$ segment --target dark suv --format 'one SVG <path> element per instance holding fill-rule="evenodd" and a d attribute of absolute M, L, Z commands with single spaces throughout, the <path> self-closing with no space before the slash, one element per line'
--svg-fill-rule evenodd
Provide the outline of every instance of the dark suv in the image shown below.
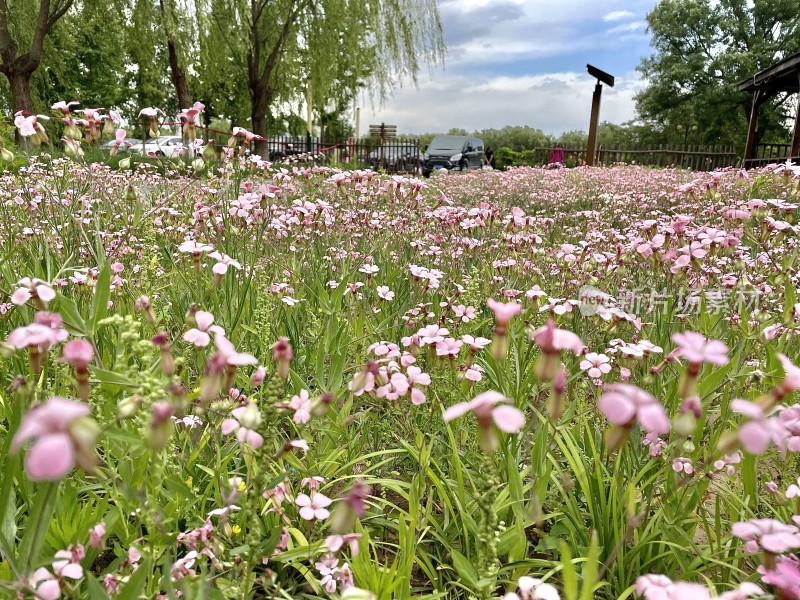
<path fill-rule="evenodd" d="M 436 169 L 458 170 L 463 171 L 482 168 L 485 162 L 484 145 L 483 141 L 477 138 L 465 136 L 440 135 L 434 138 L 426 150 L 422 167 L 423 175 L 427 177 Z"/>

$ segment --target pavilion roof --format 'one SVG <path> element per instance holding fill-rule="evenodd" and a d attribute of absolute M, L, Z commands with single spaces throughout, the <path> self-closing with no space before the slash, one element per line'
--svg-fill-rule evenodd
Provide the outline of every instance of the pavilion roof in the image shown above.
<path fill-rule="evenodd" d="M 780 92 L 795 92 L 800 90 L 800 51 L 757 73 L 738 84 L 738 90 L 746 92 L 752 92 L 759 89 L 772 94 Z"/>

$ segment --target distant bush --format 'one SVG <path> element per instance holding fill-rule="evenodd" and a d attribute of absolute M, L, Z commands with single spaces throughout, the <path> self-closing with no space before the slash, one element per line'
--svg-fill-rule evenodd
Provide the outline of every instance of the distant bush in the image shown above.
<path fill-rule="evenodd" d="M 512 166 L 530 166 L 535 164 L 535 151 L 531 150 L 526 150 L 518 152 L 506 147 L 502 147 L 497 150 L 495 154 L 497 168 L 506 168 Z"/>

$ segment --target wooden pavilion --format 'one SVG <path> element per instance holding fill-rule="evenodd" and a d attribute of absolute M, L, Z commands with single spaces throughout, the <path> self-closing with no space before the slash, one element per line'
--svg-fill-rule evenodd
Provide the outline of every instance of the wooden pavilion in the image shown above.
<path fill-rule="evenodd" d="M 753 94 L 753 98 L 743 162 L 744 168 L 755 167 L 790 160 L 800 163 L 800 98 L 799 98 L 791 144 L 767 144 L 757 145 L 755 137 L 759 111 L 764 102 L 779 93 L 800 93 L 800 52 L 782 60 L 766 69 L 739 83 L 739 90 Z"/>

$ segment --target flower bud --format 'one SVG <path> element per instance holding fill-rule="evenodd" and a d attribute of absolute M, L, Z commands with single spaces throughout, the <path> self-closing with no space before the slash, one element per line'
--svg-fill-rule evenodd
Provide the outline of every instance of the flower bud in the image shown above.
<path fill-rule="evenodd" d="M 122 399 L 118 405 L 118 409 L 117 414 L 120 419 L 127 419 L 132 417 L 137 413 L 143 402 L 143 398 L 138 395 L 134 395 Z"/>
<path fill-rule="evenodd" d="M 262 423 L 262 417 L 260 412 L 255 403 L 249 402 L 238 420 L 241 426 L 247 429 L 255 430 Z"/>
<path fill-rule="evenodd" d="M 75 443 L 76 455 L 76 459 L 82 468 L 87 471 L 91 471 L 97 465 L 98 461 L 94 451 L 97 438 L 100 432 L 100 428 L 95 421 L 88 417 L 83 417 L 71 422 L 69 429 L 70 435 Z"/>

